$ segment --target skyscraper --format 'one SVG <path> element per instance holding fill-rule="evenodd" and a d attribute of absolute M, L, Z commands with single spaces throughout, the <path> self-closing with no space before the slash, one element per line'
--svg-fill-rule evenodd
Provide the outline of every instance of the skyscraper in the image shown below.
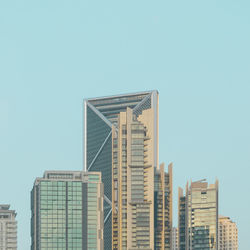
<path fill-rule="evenodd" d="M 88 249 L 103 250 L 103 185 L 101 181 L 101 173 L 87 173 L 76 171 L 45 171 L 43 178 L 37 178 L 31 193 L 31 208 L 32 212 L 31 225 L 31 250 L 44 250 L 42 249 L 53 250 L 65 249 L 72 250 L 86 250 Z"/>
<path fill-rule="evenodd" d="M 190 187 L 186 186 L 186 196 L 183 195 L 182 189 L 179 189 L 179 212 L 178 216 L 179 222 L 179 242 L 180 250 L 184 249 L 188 250 L 193 249 L 218 249 L 218 181 L 213 184 L 208 185 L 208 183 L 201 180 L 202 181 L 191 182 Z M 185 229 L 185 235 L 184 232 L 184 227 Z"/>
<path fill-rule="evenodd" d="M 85 170 L 92 171 L 101 171 L 104 185 L 104 240 L 105 250 L 116 249 L 170 249 L 171 243 L 172 213 L 172 173 L 167 174 L 164 170 L 164 165 L 160 168 L 158 164 L 158 91 L 148 91 L 139 93 L 107 97 L 88 99 L 84 101 L 85 109 L 85 127 L 84 131 L 85 145 L 84 156 L 85 154 Z M 163 219 L 163 213 L 165 217 L 164 221 L 159 221 Z M 159 231 L 159 236 L 155 233 Z"/>
<path fill-rule="evenodd" d="M 123 112 L 123 116 L 127 116 L 124 114 L 128 111 L 130 118 L 129 122 L 132 123 L 133 118 L 138 124 L 140 123 L 144 126 L 148 124 L 147 133 L 150 137 L 148 159 L 150 167 L 146 171 L 152 173 L 149 175 L 150 181 L 153 187 L 154 171 L 154 167 L 158 167 L 158 91 L 147 91 L 138 93 L 99 98 L 86 99 L 84 103 L 85 116 L 84 129 L 85 148 L 84 151 L 85 165 L 84 163 L 85 170 L 92 171 L 101 171 L 104 185 L 104 240 L 105 250 L 112 250 L 112 209 L 117 211 L 117 206 L 113 204 L 114 189 L 112 192 L 112 185 L 115 185 L 112 179 L 113 176 L 112 167 L 115 164 L 112 160 L 113 150 L 113 146 L 112 138 L 122 129 L 119 125 L 120 113 Z M 147 213 L 150 213 L 151 222 L 152 224 L 153 212 L 152 205 L 153 207 L 153 189 L 147 191 L 146 195 L 152 202 L 147 205 L 148 209 Z M 143 111 L 147 112 L 140 116 Z M 155 235 L 152 231 L 150 235 Z"/>
<path fill-rule="evenodd" d="M 232 221 L 229 217 L 221 216 L 219 216 L 219 236 L 218 234 L 219 248 L 217 249 L 222 250 L 226 249 L 229 250 L 238 250 L 238 232 L 236 223 Z"/>
<path fill-rule="evenodd" d="M 151 152 L 146 145 L 146 141 L 150 140 L 146 128 L 146 124 L 141 120 L 137 119 L 133 113 L 132 109 L 128 108 L 126 112 L 120 112 L 117 127 L 113 127 L 112 140 L 113 138 L 113 167 L 112 171 L 113 183 L 113 221 L 112 225 L 113 229 L 113 249 L 136 249 L 140 248 L 147 249 L 153 249 L 153 230 L 154 226 L 153 221 L 154 189 L 149 186 L 154 183 L 154 167 L 151 161 L 146 161 L 146 155 L 149 150 L 149 158 Z"/>
<path fill-rule="evenodd" d="M 12 250 L 16 250 L 17 248 L 17 229 L 16 212 L 13 210 L 9 210 L 10 206 L 11 205 L 6 205 L 0 204 L 0 250 L 10 249 Z"/>

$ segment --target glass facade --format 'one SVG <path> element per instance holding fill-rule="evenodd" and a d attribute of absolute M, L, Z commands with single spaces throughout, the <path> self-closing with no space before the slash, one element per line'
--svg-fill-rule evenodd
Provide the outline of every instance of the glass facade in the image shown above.
<path fill-rule="evenodd" d="M 94 175 L 86 182 L 83 178 L 87 178 L 80 172 L 76 172 L 68 175 L 68 176 L 64 173 L 53 173 L 53 177 L 49 177 L 49 173 L 45 174 L 45 178 L 37 179 L 31 194 L 32 196 L 32 220 L 31 224 L 32 230 L 32 250 L 65 250 L 100 249 L 97 245 L 99 241 L 97 233 L 101 233 L 101 227 L 98 232 L 98 226 L 101 222 L 97 217 L 99 204 L 97 199 L 101 199 L 100 192 L 101 179 L 100 174 Z M 84 234 L 84 223 L 87 225 L 88 229 Z M 87 202 L 83 202 L 85 197 L 87 198 Z M 87 212 L 88 217 L 84 216 Z"/>
<path fill-rule="evenodd" d="M 112 174 L 112 148 L 111 146 L 112 144 L 111 127 L 102 119 L 88 106 L 87 109 L 87 144 L 86 151 L 87 157 L 86 162 L 88 171 L 100 171 L 102 174 L 102 181 L 104 185 L 104 193 L 107 199 L 110 201 L 112 200 L 112 184 L 111 180 Z M 111 249 L 111 236 L 112 232 L 111 229 L 112 227 L 110 210 L 111 212 L 111 207 L 107 200 L 104 200 L 104 217 L 105 221 L 104 228 L 105 249 Z"/>
<path fill-rule="evenodd" d="M 74 249 L 78 250 L 82 249 L 82 182 L 69 182 L 56 181 L 52 182 L 48 181 L 41 181 L 38 187 L 40 194 L 40 208 L 39 210 L 41 230 L 40 239 L 40 249 L 46 249 L 50 250 L 55 249 Z"/>
<path fill-rule="evenodd" d="M 88 102 L 92 105 L 108 120 L 113 124 L 117 126 L 118 116 L 121 112 L 125 112 L 127 108 L 134 109 L 136 108 L 138 104 L 140 104 L 145 99 L 146 102 L 145 96 L 146 97 L 150 96 L 152 92 L 143 92 L 139 93 L 131 94 L 126 95 L 114 96 L 103 98 L 89 99 Z"/>

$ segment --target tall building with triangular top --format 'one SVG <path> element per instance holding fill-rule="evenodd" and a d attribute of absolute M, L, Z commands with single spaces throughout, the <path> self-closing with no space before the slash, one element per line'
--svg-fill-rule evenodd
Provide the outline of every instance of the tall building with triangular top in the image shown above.
<path fill-rule="evenodd" d="M 106 97 L 85 99 L 84 104 L 84 171 L 101 171 L 104 185 L 104 250 L 117 249 L 146 249 L 150 250 L 159 249 L 170 249 L 171 243 L 171 228 L 170 223 L 165 223 L 163 228 L 157 217 L 159 219 L 155 213 L 156 209 L 156 203 L 165 201 L 172 200 L 172 188 L 168 182 L 168 187 L 164 191 L 165 183 L 162 187 L 160 182 L 155 187 L 155 182 L 156 176 L 162 176 L 162 181 L 168 177 L 160 172 L 158 160 L 158 92 L 157 90 Z M 172 202 L 169 203 L 165 210 L 169 215 L 169 221 L 172 216 Z M 160 199 L 161 196 L 155 197 L 155 191 L 156 187 L 162 192 L 164 192 L 164 199 Z M 154 231 L 159 230 L 161 233 L 162 237 L 158 237 L 160 242 L 158 245 Z M 165 235 L 165 231 L 170 230 Z M 165 193 L 167 197 L 165 200 Z"/>

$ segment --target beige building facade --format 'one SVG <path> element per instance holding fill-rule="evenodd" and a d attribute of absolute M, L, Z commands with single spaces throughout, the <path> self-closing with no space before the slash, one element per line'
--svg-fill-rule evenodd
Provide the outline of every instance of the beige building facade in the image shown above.
<path fill-rule="evenodd" d="M 104 249 L 108 250 L 112 249 L 117 250 L 134 250 L 141 249 L 150 250 L 171 249 L 172 213 L 172 164 L 169 168 L 169 172 L 165 173 L 164 165 L 159 166 L 158 157 L 158 90 L 148 91 L 114 96 L 86 99 L 84 103 L 84 112 L 85 116 L 84 131 L 84 166 L 87 171 L 101 171 L 104 185 Z"/>
<path fill-rule="evenodd" d="M 201 181 L 191 182 L 190 187 L 187 182 L 186 189 L 186 193 L 184 197 L 183 193 L 183 189 L 179 188 L 179 211 L 178 216 L 179 226 L 179 246 L 180 250 L 205 249 L 209 249 L 218 250 L 218 181 L 216 180 L 215 184 L 209 184 L 203 180 L 199 180 Z"/>
<path fill-rule="evenodd" d="M 238 231 L 236 223 L 232 221 L 229 217 L 221 216 L 219 216 L 219 233 L 218 237 L 219 241 L 219 250 L 238 250 Z"/>
<path fill-rule="evenodd" d="M 121 163 L 120 155 L 125 153 L 120 150 L 116 152 L 114 142 L 114 138 L 121 137 L 122 126 L 130 126 L 134 118 L 136 119 L 135 123 L 141 127 L 140 123 L 148 126 L 148 130 L 147 134 L 150 135 L 150 142 L 148 145 L 148 160 L 149 164 L 144 164 L 143 168 L 147 173 L 143 174 L 145 177 L 145 184 L 150 183 L 153 187 L 153 183 L 149 179 L 154 179 L 154 168 L 158 167 L 158 91 L 147 91 L 141 92 L 104 97 L 85 99 L 84 104 L 84 169 L 87 171 L 98 171 L 102 172 L 102 180 L 104 184 L 104 249 L 109 250 L 119 245 L 116 234 L 120 229 L 120 224 L 116 220 L 117 214 L 121 214 L 118 210 L 118 204 L 120 204 L 120 200 L 118 200 L 118 193 L 115 191 L 121 183 L 113 179 L 118 177 L 118 169 L 122 168 L 121 166 L 117 167 L 113 158 L 114 156 Z M 150 215 L 150 225 L 152 225 L 153 211 L 153 194 L 153 188 L 152 188 L 144 191 L 149 202 L 146 207 L 144 203 L 142 210 L 146 209 Z M 127 161 L 133 163 L 141 156 L 136 157 L 134 154 L 132 160 L 129 153 Z M 134 173 L 138 171 L 133 167 L 129 167 L 128 172 Z M 150 249 L 153 245 L 152 241 L 154 236 L 153 232 L 150 236 Z M 134 192 L 130 193 L 130 188 L 125 190 L 126 194 L 134 196 Z M 125 207 L 125 200 L 122 208 L 131 210 L 131 207 Z M 152 164 L 147 170 L 144 166 Z M 137 141 L 144 140 L 139 137 Z M 146 112 L 150 116 L 146 118 Z M 128 147 L 133 146 L 129 142 Z M 119 177 L 123 176 L 119 172 Z M 150 228 L 151 233 L 154 229 Z M 144 145 L 138 145 L 139 148 Z M 139 149 L 134 152 L 138 153 Z M 129 134 L 131 129 L 128 129 Z M 147 181 L 146 176 L 149 176 Z M 119 194 L 122 194 L 120 189 Z"/>
<path fill-rule="evenodd" d="M 17 228 L 16 213 L 14 210 L 10 210 L 10 205 L 1 205 L 0 203 L 0 250 L 5 250 L 7 249 L 12 250 L 16 250 L 17 248 Z"/>
<path fill-rule="evenodd" d="M 126 112 L 121 112 L 119 116 L 118 125 L 118 132 L 113 127 L 113 216 L 113 249 L 142 249 L 154 250 L 154 203 L 153 199 L 154 195 L 154 189 L 152 188 L 154 183 L 154 166 L 153 162 L 154 158 L 152 151 L 151 133 L 150 128 L 152 120 L 146 118 L 151 116 L 152 110 L 143 111 L 141 115 L 137 118 L 133 115 L 132 109 L 128 108 Z"/>
<path fill-rule="evenodd" d="M 113 244 L 113 249 L 135 250 L 140 249 L 150 250 L 157 249 L 171 249 L 172 209 L 172 163 L 168 168 L 168 173 L 165 173 L 164 163 L 157 169 L 154 164 L 155 160 L 154 143 L 152 110 L 145 110 L 137 117 L 133 114 L 132 110 L 128 108 L 126 112 L 121 112 L 118 121 L 118 130 L 113 126 L 113 216 L 112 220 Z"/>

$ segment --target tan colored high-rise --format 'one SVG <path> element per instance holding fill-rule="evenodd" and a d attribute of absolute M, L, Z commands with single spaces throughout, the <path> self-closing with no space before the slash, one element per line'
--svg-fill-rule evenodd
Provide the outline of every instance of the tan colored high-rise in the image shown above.
<path fill-rule="evenodd" d="M 128 108 L 126 112 L 121 112 L 118 121 L 118 130 L 113 126 L 113 209 L 113 228 L 113 249 L 121 249 L 128 250 L 143 249 L 147 250 L 160 249 L 171 249 L 172 208 L 172 165 L 169 166 L 169 175 L 165 173 L 163 164 L 160 168 L 155 168 L 154 161 L 155 157 L 153 143 L 154 139 L 153 128 L 152 109 L 145 110 L 137 117 L 133 114 L 132 109 Z"/>
<path fill-rule="evenodd" d="M 15 218 L 16 218 L 16 212 L 13 210 L 9 210 L 10 206 L 11 205 L 0 205 L 0 250 L 10 249 L 12 250 L 16 250 L 17 248 L 17 222 Z"/>
<path fill-rule="evenodd" d="M 179 187 L 179 211 L 178 215 L 179 225 L 179 250 L 205 249 L 218 250 L 218 181 L 215 182 L 215 184 L 209 184 L 203 180 L 199 180 L 201 181 L 191 182 L 191 186 L 186 185 L 186 196 L 183 195 L 183 190 Z"/>
<path fill-rule="evenodd" d="M 102 172 L 102 180 L 104 184 L 104 250 L 111 250 L 113 246 L 117 247 L 117 237 L 115 232 L 117 227 L 116 220 L 118 205 L 116 199 L 118 198 L 114 196 L 114 189 L 117 189 L 118 181 L 114 181 L 113 177 L 118 168 L 113 169 L 115 163 L 112 158 L 115 154 L 120 155 L 123 153 L 121 149 L 117 152 L 113 152 L 113 143 L 112 139 L 116 136 L 114 133 L 120 133 L 123 122 L 125 127 L 127 123 L 123 117 L 130 117 L 128 121 L 128 126 L 132 123 L 131 118 L 136 119 L 138 123 L 147 125 L 147 134 L 150 138 L 147 149 L 148 164 L 142 165 L 151 165 L 145 172 L 145 178 L 148 176 L 146 183 L 150 184 L 146 191 L 145 187 L 145 194 L 149 203 L 147 204 L 150 215 L 150 240 L 150 249 L 153 245 L 154 230 L 152 221 L 153 217 L 153 201 L 154 203 L 153 190 L 154 168 L 158 168 L 158 91 L 146 91 L 137 93 L 119 95 L 87 99 L 84 102 L 84 169 L 87 171 L 98 171 Z M 128 154 L 128 161 L 131 161 L 131 154 Z M 130 109 L 129 113 L 125 116 L 128 107 Z M 129 234 L 132 233 L 131 228 L 128 228 Z M 120 128 L 117 121 L 120 120 Z M 119 158 L 119 164 L 123 160 Z M 114 240 L 111 239 L 113 234 Z M 114 231 L 112 234 L 112 227 Z M 144 171 L 141 173 L 144 175 Z M 150 171 L 151 175 L 148 175 Z M 131 193 L 127 195 L 133 195 Z"/>
<path fill-rule="evenodd" d="M 113 249 L 138 249 L 140 248 L 154 250 L 154 199 L 153 201 L 154 193 L 153 185 L 154 181 L 154 168 L 151 144 L 150 129 L 151 121 L 143 118 L 150 117 L 152 110 L 147 110 L 142 112 L 138 119 L 133 114 L 132 109 L 128 108 L 126 112 L 121 112 L 118 121 L 118 132 L 113 127 L 113 183 L 114 181 L 113 190 Z"/>
<path fill-rule="evenodd" d="M 219 250 L 238 250 L 238 231 L 236 223 L 232 221 L 231 220 L 229 217 L 221 216 L 219 216 L 219 233 L 218 237 L 219 241 Z"/>
<path fill-rule="evenodd" d="M 84 152 L 85 164 L 85 169 L 89 171 L 101 171 L 104 185 L 104 250 L 134 250 L 138 249 L 151 250 L 171 250 L 172 212 L 172 164 L 169 168 L 169 173 L 165 173 L 163 165 L 159 168 L 158 157 L 158 91 L 154 90 L 150 91 L 105 97 L 86 99 L 84 103 L 85 120 L 84 127 L 84 142 L 85 148 Z"/>

